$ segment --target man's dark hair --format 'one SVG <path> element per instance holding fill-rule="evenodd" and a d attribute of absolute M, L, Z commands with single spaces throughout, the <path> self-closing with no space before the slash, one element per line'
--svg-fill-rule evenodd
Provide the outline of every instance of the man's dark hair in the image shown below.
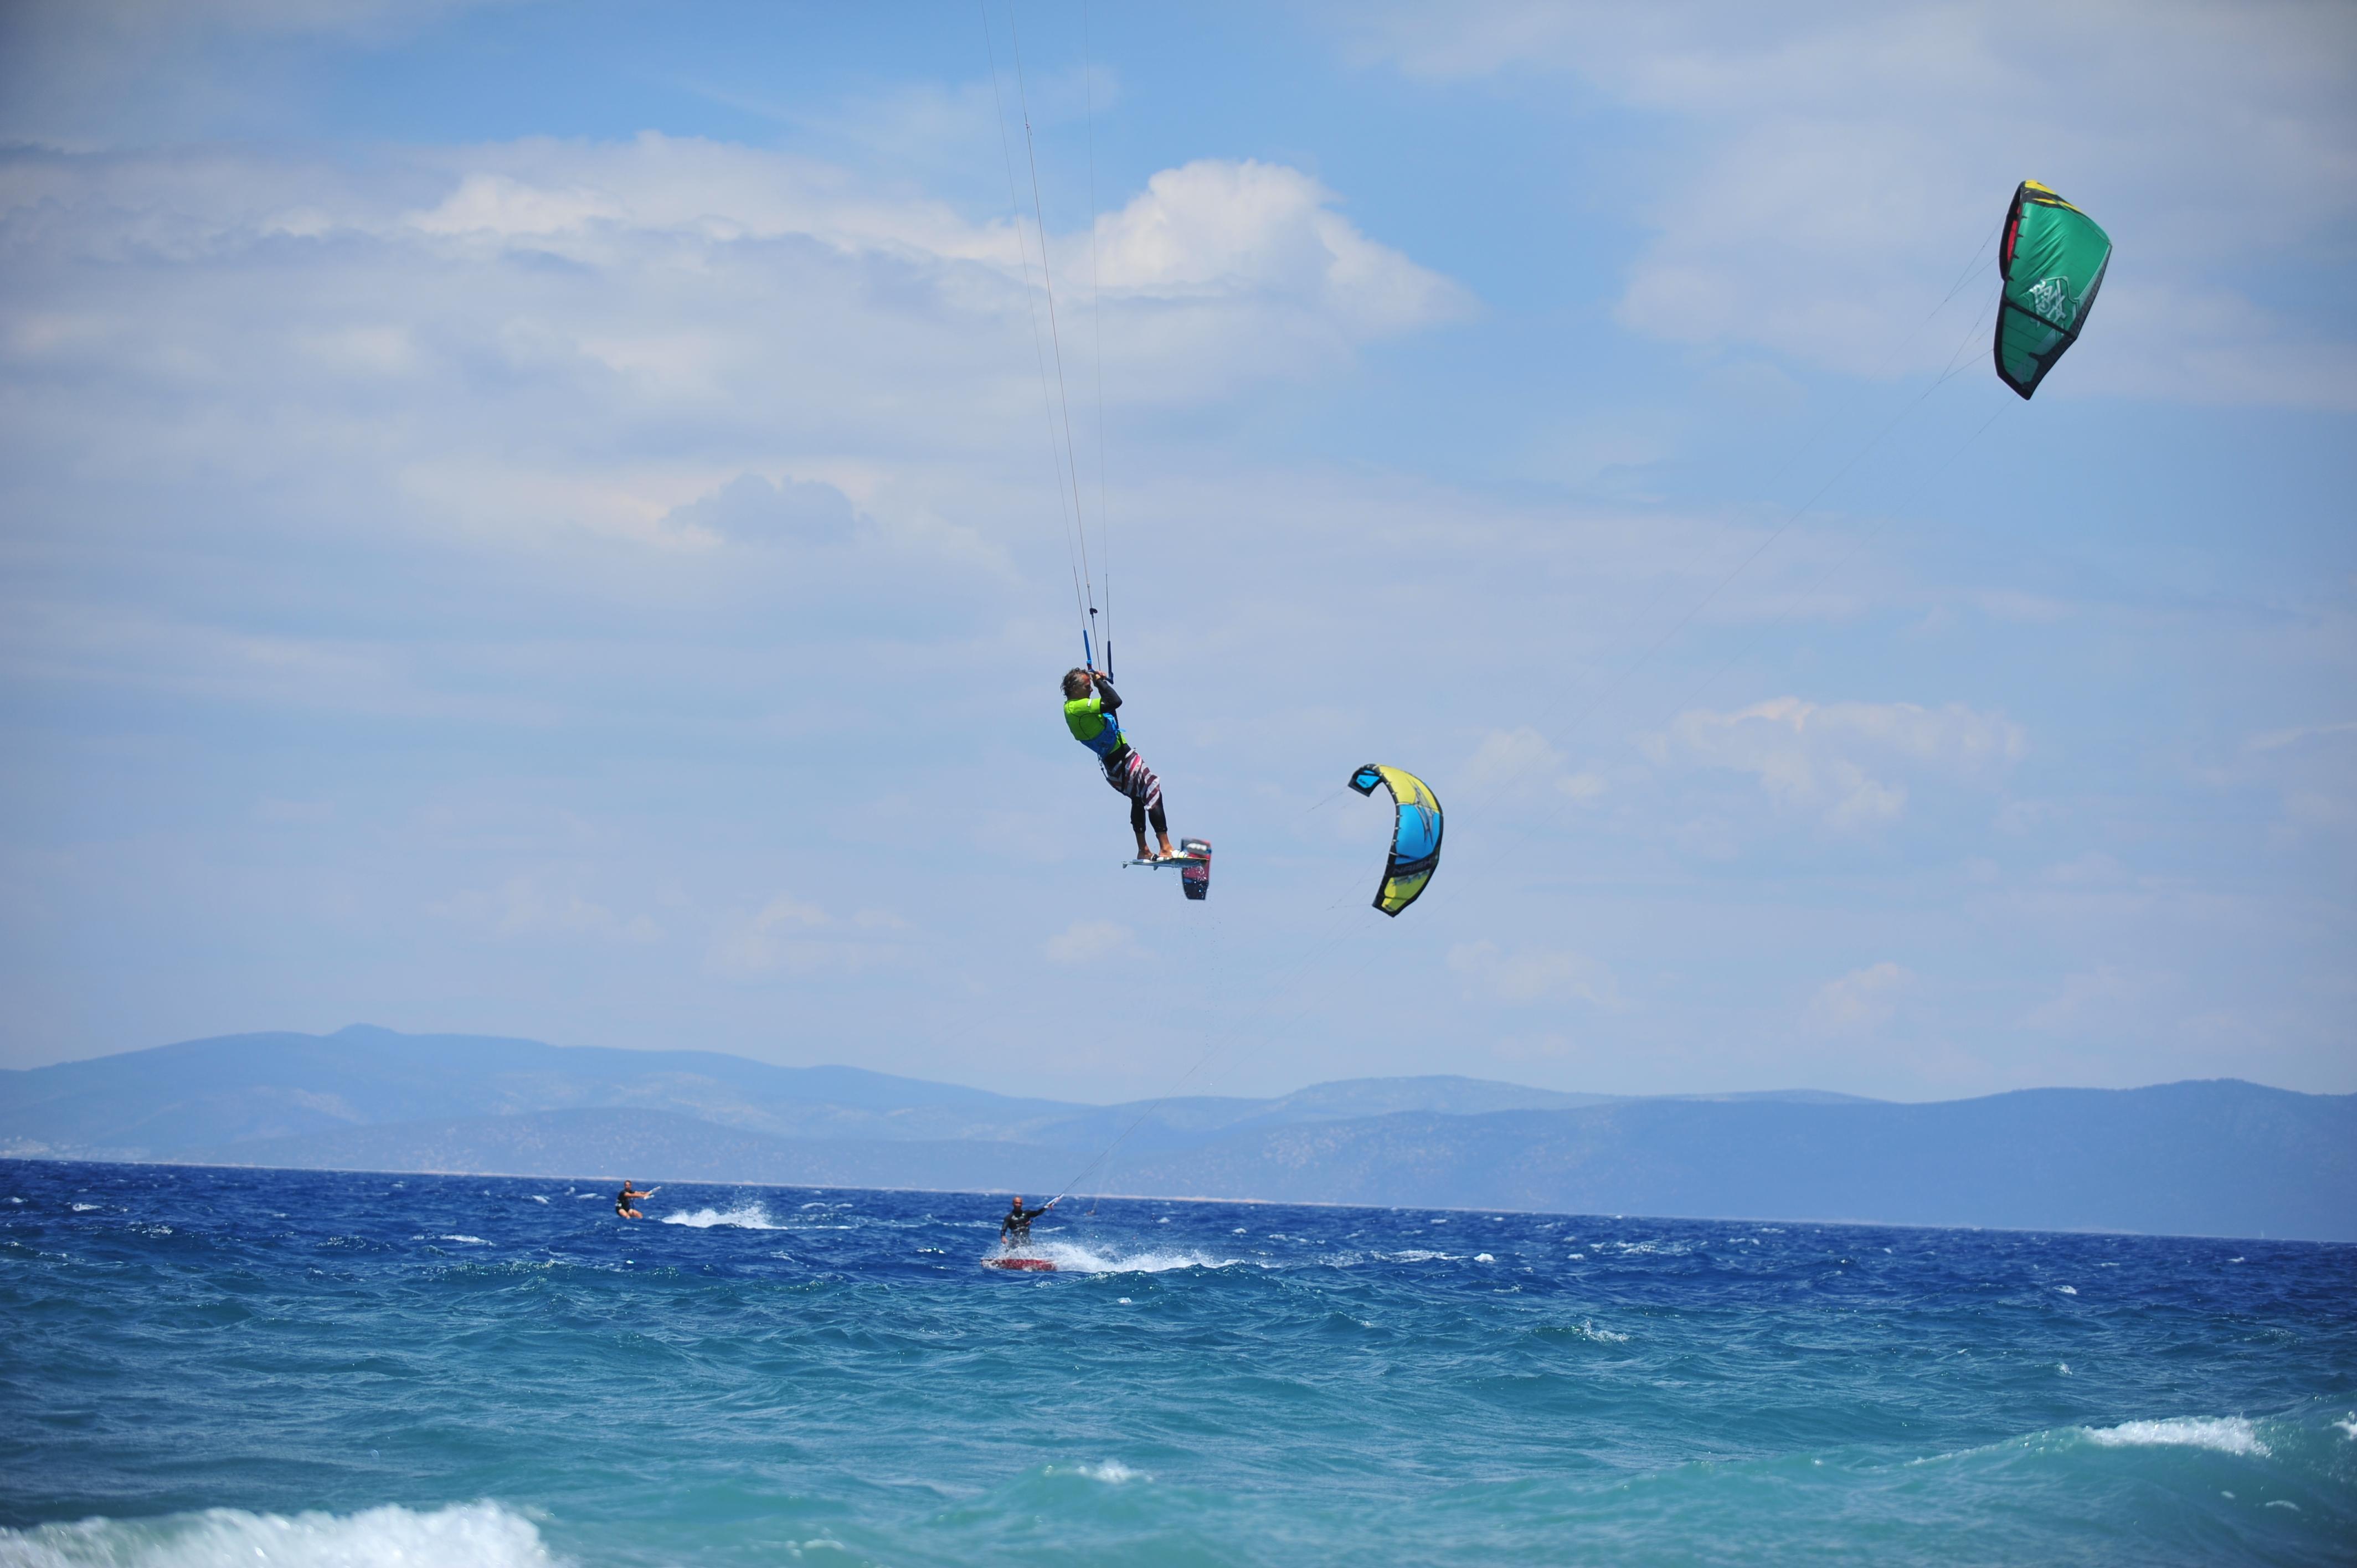
<path fill-rule="evenodd" d="M 1067 671 L 1060 682 L 1066 700 L 1078 701 L 1087 696 L 1091 684 L 1091 672 L 1086 667 L 1076 667 Z"/>

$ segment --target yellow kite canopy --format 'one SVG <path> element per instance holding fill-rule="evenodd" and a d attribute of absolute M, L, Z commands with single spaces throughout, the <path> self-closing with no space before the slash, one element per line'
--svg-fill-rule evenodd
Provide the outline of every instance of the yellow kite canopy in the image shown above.
<path fill-rule="evenodd" d="M 1394 834 L 1388 863 L 1372 906 L 1394 918 L 1423 894 L 1437 867 L 1443 834 L 1443 815 L 1437 798 L 1422 779 L 1394 767 L 1370 764 L 1358 769 L 1350 779 L 1351 788 L 1369 797 L 1379 781 L 1389 789 L 1396 808 Z"/>

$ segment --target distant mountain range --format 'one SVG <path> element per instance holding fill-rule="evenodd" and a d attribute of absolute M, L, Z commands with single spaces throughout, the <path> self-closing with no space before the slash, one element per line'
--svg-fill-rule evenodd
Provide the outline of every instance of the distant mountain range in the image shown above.
<path fill-rule="evenodd" d="M 2244 1235 L 2357 1241 L 2357 1096 L 2309 1096 L 2227 1079 L 2124 1090 L 2040 1090 L 1932 1104 L 1898 1104 L 1813 1091 L 1641 1099 L 1558 1092 L 1454 1076 L 1343 1080 L 1267 1100 L 1204 1096 L 1103 1108 L 1013 1096 L 840 1067 L 788 1069 L 716 1053 L 629 1051 L 353 1027 L 325 1036 L 277 1033 L 229 1036 L 0 1075 L 0 1156 L 1051 1193 L 1083 1174 L 1087 1189 L 1157 1196 L 1604 1213 Z"/>

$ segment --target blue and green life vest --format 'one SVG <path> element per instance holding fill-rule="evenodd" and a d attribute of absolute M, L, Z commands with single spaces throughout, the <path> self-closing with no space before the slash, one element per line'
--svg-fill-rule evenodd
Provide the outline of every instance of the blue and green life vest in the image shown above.
<path fill-rule="evenodd" d="M 1063 705 L 1064 717 L 1072 736 L 1093 752 L 1102 763 L 1117 754 L 1125 745 L 1117 715 L 1104 708 L 1101 697 L 1093 693 L 1084 698 L 1066 701 Z"/>

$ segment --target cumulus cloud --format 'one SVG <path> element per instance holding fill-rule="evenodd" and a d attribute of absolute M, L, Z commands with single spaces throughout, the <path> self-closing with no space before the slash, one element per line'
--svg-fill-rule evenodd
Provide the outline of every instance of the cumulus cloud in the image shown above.
<path fill-rule="evenodd" d="M 1281 165 L 1205 159 L 1157 174 L 1125 208 L 1099 220 L 1095 236 L 1103 286 L 1112 293 L 1168 302 L 1254 299 L 1291 302 L 1331 322 L 1333 329 L 1356 336 L 1379 336 L 1425 326 L 1465 312 L 1471 301 L 1463 289 L 1359 231 L 1335 209 L 1336 196 L 1308 176 Z"/>
<path fill-rule="evenodd" d="M 1632 268 L 1618 314 L 1633 329 L 1678 342 L 1760 345 L 1854 373 L 1910 367 L 1892 362 L 2024 175 L 2042 179 L 2093 210 L 2123 250 L 2083 346 L 2053 383 L 2147 397 L 2347 409 L 2357 405 L 2357 347 L 2253 301 L 2236 233 L 2216 222 L 2214 192 L 2232 190 L 2238 209 L 2270 214 L 2269 266 L 2306 262 L 2319 303 L 2337 288 L 2338 252 L 2357 210 L 2357 14 L 2341 5 L 2289 0 L 2222 7 L 2177 0 L 2136 7 L 2019 0 L 1903 6 L 1841 3 L 1797 11 L 1717 3 L 1652 9 L 1476 0 L 1444 10 L 1407 4 L 1353 8 L 1345 25 L 1358 53 L 1416 75 L 1462 81 L 1499 73 L 1566 75 L 1672 127 L 1671 149 L 1647 169 L 1652 241 Z M 1958 328 L 1914 343 L 1915 366 L 1939 362 Z M 1968 298 L 1994 287 L 1994 265 L 1984 249 Z"/>
<path fill-rule="evenodd" d="M 1012 224 L 971 221 L 930 198 L 883 196 L 845 170 L 791 155 L 650 133 L 621 144 L 534 140 L 457 150 L 422 149 L 361 169 L 229 150 L 82 155 L 20 147 L 0 156 L 8 289 L 0 317 L 11 381 L 42 387 L 51 433 L 107 431 L 113 450 L 275 469 L 300 453 L 367 464 L 397 492 L 490 521 L 554 509 L 592 528 L 659 537 L 663 516 L 746 473 L 823 477 L 779 456 L 1029 450 L 1039 414 L 1030 337 L 1036 278 Z M 1132 202 L 1101 220 L 1107 400 L 1191 401 L 1228 395 L 1254 378 L 1314 374 L 1361 341 L 1441 320 L 1464 306 L 1463 291 L 1354 229 L 1315 180 L 1278 165 L 1200 161 L 1157 175 Z M 1056 242 L 1067 261 L 1086 253 L 1084 238 Z M 494 465 L 506 482 L 485 494 L 480 470 Z"/>
<path fill-rule="evenodd" d="M 2239 746 L 2195 769 L 2195 777 L 2215 789 L 2251 789 L 2273 796 L 2278 805 L 2270 837 L 2279 849 L 2306 844 L 2312 851 L 2331 844 L 2344 854 L 2350 847 L 2350 830 L 2357 827 L 2357 720 L 2323 719 L 2276 728 L 2246 737 Z"/>
<path fill-rule="evenodd" d="M 1617 1007 L 1622 1004 L 1613 975 L 1600 961 L 1574 950 L 1526 947 L 1507 951 L 1488 940 L 1452 947 L 1446 959 L 1450 970 L 1465 979 L 1468 995 L 1523 1004 L 1558 998 L 1581 1001 L 1601 1007 Z"/>
<path fill-rule="evenodd" d="M 709 495 L 673 510 L 666 519 L 675 527 L 704 532 L 729 542 L 755 544 L 825 544 L 849 542 L 858 523 L 858 512 L 843 490 L 825 483 L 786 478 L 775 482 L 756 474 L 743 474 Z"/>
<path fill-rule="evenodd" d="M 1605 794 L 1609 782 L 1594 770 L 1569 770 L 1560 751 L 1530 725 L 1489 732 L 1458 774 L 1466 787 L 1473 793 L 1504 797 L 1545 790 L 1585 803 Z"/>
<path fill-rule="evenodd" d="M 625 916 L 578 893 L 550 889 L 542 876 L 527 874 L 512 876 L 491 889 L 462 890 L 426 907 L 428 913 L 500 938 L 543 937 L 569 938 L 632 944 L 651 944 L 663 940 L 662 929 L 647 914 Z"/>
<path fill-rule="evenodd" d="M 1657 762 L 1727 768 L 1755 775 L 1770 796 L 1787 808 L 1816 812 L 1828 826 L 1843 829 L 1868 827 L 1898 819 L 1908 800 L 1907 786 L 1876 776 L 1897 768 L 1934 769 L 1943 778 L 1965 781 L 1990 781 L 2026 749 L 2022 728 L 1999 714 L 1982 714 L 1955 703 L 1933 710 L 1911 703 L 1813 703 L 1787 695 L 1727 714 L 1695 710 L 1680 715 L 1665 735 L 1650 738 L 1646 746 Z"/>
<path fill-rule="evenodd" d="M 749 914 L 725 922 L 716 934 L 708 956 L 708 965 L 714 972 L 737 979 L 753 979 L 779 972 L 803 974 L 823 969 L 840 972 L 869 967 L 894 956 L 902 945 L 893 934 L 908 929 L 907 922 L 886 910 L 865 909 L 846 918 L 836 917 L 820 906 L 780 893 Z"/>
<path fill-rule="evenodd" d="M 2123 1013 L 2136 1008 L 2147 998 L 2147 988 L 2118 967 L 2104 965 L 2068 975 L 2057 989 L 2029 1011 L 2020 1021 L 2024 1027 L 2050 1033 L 2072 1034 L 2094 1025 L 2115 1021 Z"/>
<path fill-rule="evenodd" d="M 1803 1022 L 1814 1032 L 1825 1035 L 1861 1034 L 1878 1030 L 1894 1017 L 1899 998 L 1914 983 L 1915 976 L 1900 965 L 1888 961 L 1849 972 L 1821 986 L 1809 1004 Z"/>
<path fill-rule="evenodd" d="M 1050 961 L 1065 965 L 1083 965 L 1112 958 L 1133 956 L 1138 952 L 1133 930 L 1115 922 L 1101 920 L 1078 920 L 1048 940 L 1043 950 Z"/>

